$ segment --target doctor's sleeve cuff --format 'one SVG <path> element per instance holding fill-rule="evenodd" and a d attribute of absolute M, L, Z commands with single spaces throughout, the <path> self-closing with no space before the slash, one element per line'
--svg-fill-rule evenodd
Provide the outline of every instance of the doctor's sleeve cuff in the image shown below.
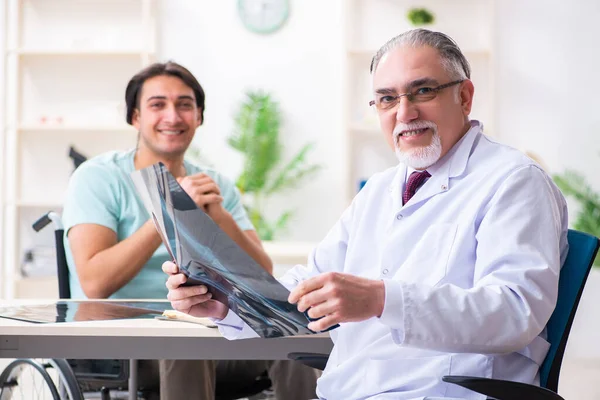
<path fill-rule="evenodd" d="M 211 319 L 218 327 L 220 332 L 226 339 L 231 340 L 258 337 L 258 336 L 240 317 L 236 315 L 233 311 L 229 310 L 227 314 L 224 318 L 220 320 L 211 318 Z"/>
<path fill-rule="evenodd" d="M 405 330 L 405 305 L 404 292 L 402 283 L 394 280 L 385 279 L 383 280 L 385 287 L 385 295 L 383 312 L 379 318 L 380 322 L 387 326 L 391 329 L 392 338 L 396 344 L 401 344 L 404 342 Z"/>

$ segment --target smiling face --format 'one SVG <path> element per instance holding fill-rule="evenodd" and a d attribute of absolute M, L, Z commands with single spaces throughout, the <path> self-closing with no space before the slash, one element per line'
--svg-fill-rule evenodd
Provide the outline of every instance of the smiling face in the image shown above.
<path fill-rule="evenodd" d="M 167 75 L 160 75 L 147 79 L 143 84 L 139 97 L 139 103 L 133 114 L 132 124 L 140 133 L 139 151 L 144 151 L 157 158 L 171 159 L 183 157 L 193 138 L 197 128 L 202 122 L 201 110 L 197 106 L 193 89 L 185 84 L 182 80 L 176 77 Z"/>
<path fill-rule="evenodd" d="M 469 129 L 468 115 L 471 109 L 474 89 L 470 79 L 459 84 L 440 90 L 433 99 L 421 102 L 410 102 L 406 96 L 401 97 L 398 105 L 385 110 L 378 109 L 381 127 L 388 143 L 396 152 L 401 161 L 416 169 L 425 169 L 432 165 L 447 153 Z M 426 92 L 432 88 L 458 80 L 448 73 L 437 50 L 429 46 L 414 47 L 400 46 L 391 50 L 382 57 L 373 75 L 373 86 L 376 98 L 382 102 L 390 100 L 397 95 L 410 92 L 414 94 Z"/>

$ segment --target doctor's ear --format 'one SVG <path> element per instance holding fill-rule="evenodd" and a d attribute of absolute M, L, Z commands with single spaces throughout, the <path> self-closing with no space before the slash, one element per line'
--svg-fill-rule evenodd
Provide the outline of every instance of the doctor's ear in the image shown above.
<path fill-rule="evenodd" d="M 474 86 L 471 80 L 468 79 L 460 84 L 459 101 L 464 115 L 467 116 L 471 113 L 473 99 L 474 93 Z"/>

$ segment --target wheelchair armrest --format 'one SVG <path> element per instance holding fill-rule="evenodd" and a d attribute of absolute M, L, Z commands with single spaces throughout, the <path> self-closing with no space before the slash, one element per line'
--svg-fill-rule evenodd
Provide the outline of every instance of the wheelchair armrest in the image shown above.
<path fill-rule="evenodd" d="M 443 376 L 442 381 L 449 383 L 456 384 L 463 387 L 499 400 L 528 400 L 532 399 L 541 400 L 565 400 L 555 392 L 538 386 L 516 382 L 478 377 L 460 376 Z"/>
<path fill-rule="evenodd" d="M 300 362 L 310 367 L 320 370 L 324 370 L 329 356 L 328 354 L 311 353 L 295 352 L 288 354 L 288 359 Z"/>

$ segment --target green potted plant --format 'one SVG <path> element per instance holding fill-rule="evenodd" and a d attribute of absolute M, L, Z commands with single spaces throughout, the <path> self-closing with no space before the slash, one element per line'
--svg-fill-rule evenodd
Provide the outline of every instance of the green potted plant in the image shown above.
<path fill-rule="evenodd" d="M 283 162 L 282 158 L 283 146 L 280 140 L 280 131 L 282 120 L 279 104 L 267 93 L 260 91 L 248 91 L 235 116 L 235 130 L 228 138 L 228 144 L 234 149 L 241 153 L 243 157 L 243 169 L 236 182 L 237 186 L 242 194 L 245 207 L 252 222 L 261 240 L 272 240 L 285 229 L 294 211 L 288 209 L 272 221 L 265 216 L 266 203 L 267 199 L 286 190 L 296 188 L 301 182 L 314 175 L 322 166 L 307 162 L 307 156 L 314 147 L 314 143 L 305 144 L 289 161 Z"/>
<path fill-rule="evenodd" d="M 421 26 L 433 24 L 435 20 L 434 14 L 425 8 L 411 8 L 407 14 L 407 18 L 413 26 Z"/>
<path fill-rule="evenodd" d="M 564 195 L 569 196 L 575 199 L 580 207 L 577 215 L 572 225 L 574 229 L 591 234 L 600 238 L 600 196 L 587 182 L 583 175 L 573 170 L 567 170 L 562 174 L 553 175 L 553 179 Z M 600 256 L 597 256 L 594 262 L 595 267 L 600 268 Z"/>

